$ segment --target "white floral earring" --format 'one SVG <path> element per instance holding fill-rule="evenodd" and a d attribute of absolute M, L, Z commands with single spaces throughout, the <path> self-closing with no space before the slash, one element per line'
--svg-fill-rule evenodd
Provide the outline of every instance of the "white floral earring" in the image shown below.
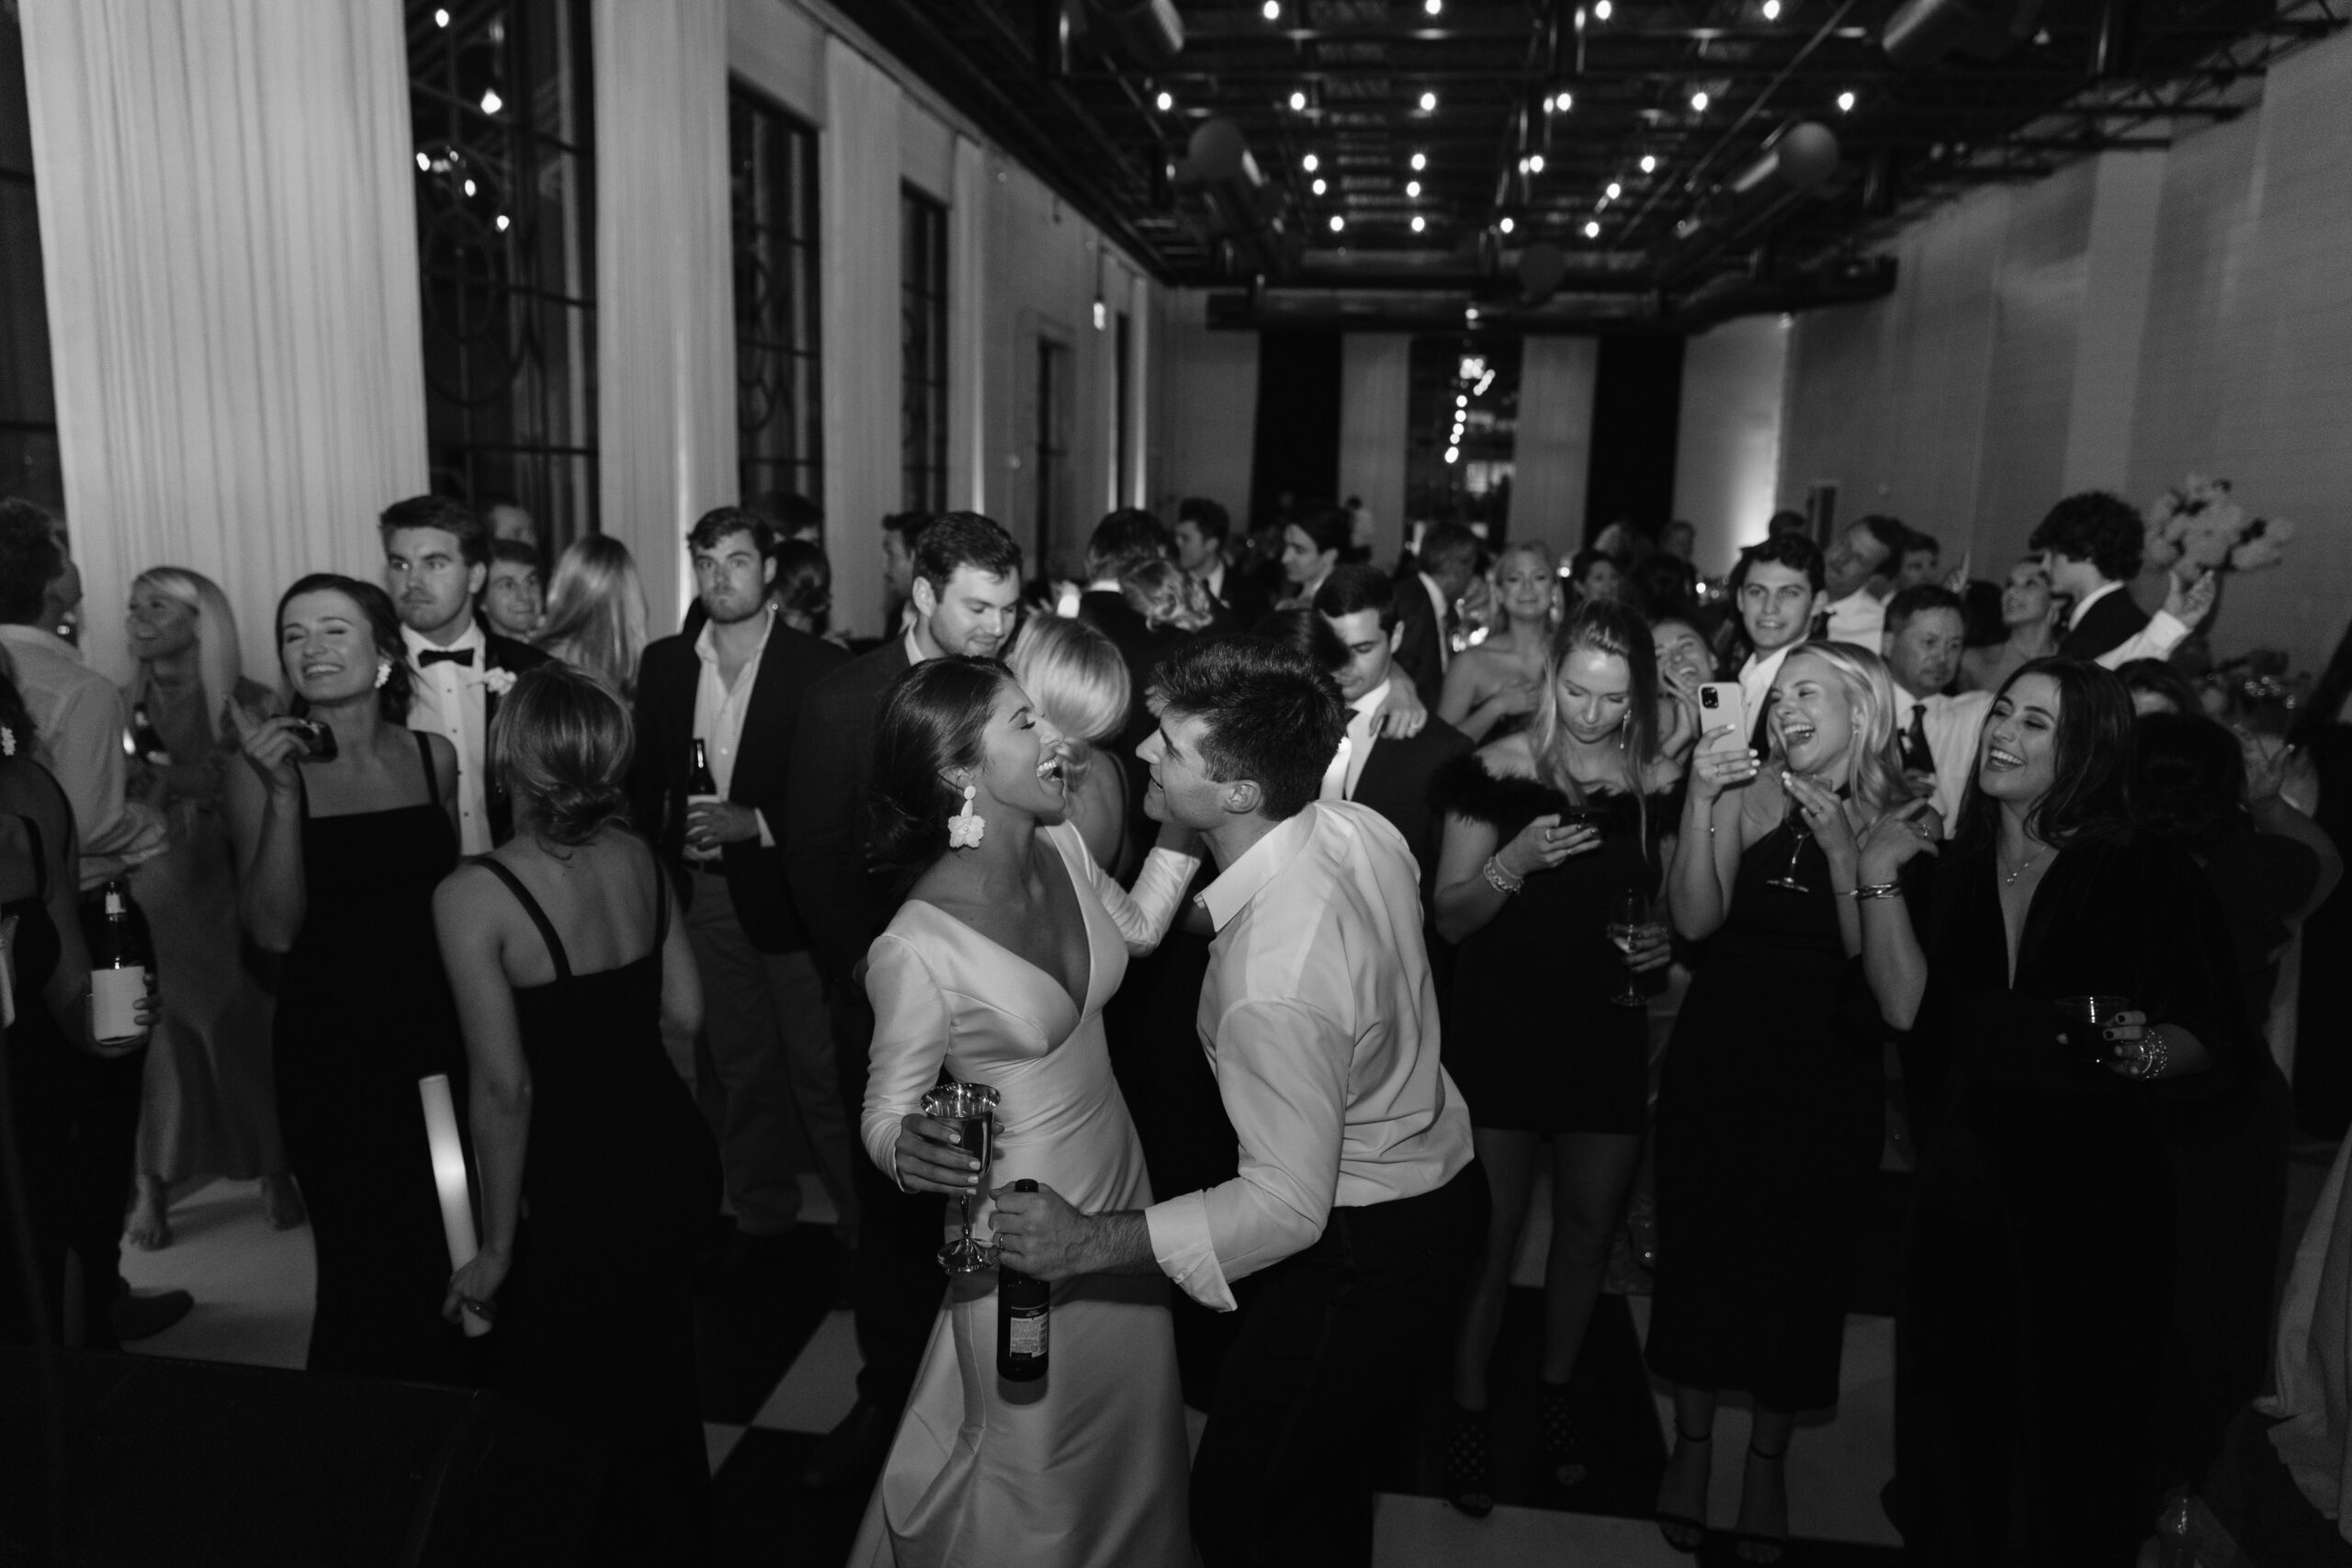
<path fill-rule="evenodd" d="M 388 659 L 379 660 L 374 685 L 379 689 L 387 684 L 393 667 L 393 661 Z"/>
<path fill-rule="evenodd" d="M 963 787 L 963 807 L 948 819 L 950 850 L 974 848 L 980 842 L 985 831 L 986 823 L 975 808 L 976 786 L 968 784 Z"/>

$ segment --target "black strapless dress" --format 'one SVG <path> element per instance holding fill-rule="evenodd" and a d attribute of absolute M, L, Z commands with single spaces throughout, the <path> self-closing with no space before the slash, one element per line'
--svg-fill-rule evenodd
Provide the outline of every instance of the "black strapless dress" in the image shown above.
<path fill-rule="evenodd" d="M 616 1563 L 708 1562 L 715 1549 L 707 1453 L 698 1402 L 689 1269 L 719 1210 L 722 1178 L 716 1142 L 662 1047 L 660 1015 L 668 901 L 662 899 L 651 952 L 618 968 L 575 976 L 557 931 L 537 901 L 506 866 L 489 859 L 475 862 L 503 881 L 539 929 L 558 975 L 551 983 L 513 991 L 533 1094 L 523 1186 L 526 1207 L 493 1330 L 499 1388 L 599 1436 L 610 1453 L 593 1560 Z"/>

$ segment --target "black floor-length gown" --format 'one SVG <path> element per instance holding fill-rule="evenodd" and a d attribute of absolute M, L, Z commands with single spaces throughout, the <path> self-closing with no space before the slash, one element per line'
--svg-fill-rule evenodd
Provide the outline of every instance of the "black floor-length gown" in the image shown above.
<path fill-rule="evenodd" d="M 1609 1000 L 1626 982 L 1625 957 L 1606 934 L 1632 890 L 1654 897 L 1661 876 L 1655 848 L 1671 808 L 1662 797 L 1644 803 L 1628 795 L 1593 791 L 1585 805 L 1604 834 L 1598 848 L 1528 875 L 1522 891 L 1458 945 L 1444 1036 L 1445 1056 L 1477 1127 L 1545 1134 L 1574 1132 L 1641 1134 L 1647 1122 L 1648 1018 L 1645 1007 L 1622 1007 Z M 1572 810 L 1564 794 L 1531 777 L 1497 778 L 1470 752 L 1442 768 L 1431 783 L 1432 805 L 1445 812 L 1487 823 L 1506 845 L 1537 816 Z"/>
<path fill-rule="evenodd" d="M 2061 850 L 2033 894 L 2011 979 L 1992 849 L 1946 848 L 1921 932 L 1928 986 L 1905 1054 L 1905 1069 L 1943 1108 L 1923 1149 L 1902 1321 L 1905 1359 L 1897 1427 L 1906 1542 L 1920 1562 L 2124 1568 L 2152 1528 L 2158 1496 L 2155 1460 L 2176 1401 L 2163 1381 L 2179 1217 L 2168 1147 L 2249 1087 L 2255 1042 L 2237 998 L 2226 928 L 2212 892 L 2192 860 L 2154 840 L 2122 832 Z M 2120 995 L 2155 1021 L 2192 1032 L 2214 1058 L 2208 1070 L 2149 1085 L 2122 1077 L 2089 1060 L 2097 1043 L 2059 1043 L 2059 997 Z"/>
<path fill-rule="evenodd" d="M 439 1314 L 451 1271 L 418 1088 L 421 1077 L 447 1073 L 462 1122 L 465 1100 L 462 1042 L 431 918 L 432 893 L 458 861 L 458 835 L 442 804 L 426 736 L 414 737 L 429 799 L 424 804 L 322 818 L 311 815 L 305 795 L 302 839 L 306 904 L 302 928 L 283 964 L 275 1029 L 275 1073 L 285 1145 L 310 1213 L 317 1269 L 316 1306 L 306 1365 L 311 1371 L 456 1382 L 468 1382 L 462 1336 Z"/>
<path fill-rule="evenodd" d="M 1775 1410 L 1817 1409 L 1837 1403 L 1845 1313 L 1864 1208 L 1883 1141 L 1883 1033 L 1856 962 L 1844 953 L 1826 855 L 1810 835 L 1797 847 L 1796 877 L 1810 890 L 1800 894 L 1769 885 L 1791 866 L 1792 835 L 1784 825 L 1748 848 L 1740 860 L 1726 921 L 1712 938 L 1674 1029 L 1660 1083 L 1656 1139 L 1658 1255 L 1647 1362 L 1657 1374 L 1683 1386 L 1741 1390 Z"/>
<path fill-rule="evenodd" d="M 494 1327 L 497 1386 L 540 1409 L 597 1434 L 610 1455 L 593 1559 L 616 1563 L 708 1562 L 713 1549 L 708 1469 L 697 1393 L 689 1270 L 718 1211 L 722 1181 L 717 1143 L 663 1050 L 661 1009 L 667 908 L 657 869 L 652 881 L 660 904 L 651 952 L 619 967 L 577 976 L 544 908 L 504 864 L 478 861 L 507 885 L 540 931 L 557 974 L 553 982 L 514 990 L 522 1045 L 532 1077 L 531 1117 L 523 1178 L 526 1208 Z"/>

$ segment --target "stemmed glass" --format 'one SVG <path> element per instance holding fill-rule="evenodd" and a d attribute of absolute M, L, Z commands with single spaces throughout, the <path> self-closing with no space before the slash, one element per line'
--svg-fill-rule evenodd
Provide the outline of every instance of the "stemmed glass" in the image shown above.
<path fill-rule="evenodd" d="M 1795 875 L 1804 845 L 1812 834 L 1802 804 L 1792 790 L 1789 790 L 1783 824 L 1792 836 L 1792 851 L 1787 866 L 1781 875 L 1768 880 L 1768 886 L 1801 894 L 1810 893 L 1813 889 Z M 1790 780 L 1802 776 L 1792 773 L 1786 775 Z"/>
<path fill-rule="evenodd" d="M 1638 889 L 1628 888 L 1613 910 L 1607 930 L 1608 937 L 1628 959 L 1623 985 L 1609 999 L 1613 1005 L 1629 1008 L 1645 1007 L 1646 999 L 1639 988 L 1629 962 L 1635 942 L 1644 933 L 1648 922 L 1649 901 Z"/>
<path fill-rule="evenodd" d="M 953 1126 L 958 1134 L 958 1146 L 979 1160 L 981 1182 L 985 1183 L 992 1152 L 995 1110 L 1000 1100 L 996 1089 L 982 1084 L 949 1082 L 932 1089 L 922 1101 L 924 1115 Z M 977 1241 L 972 1235 L 972 1193 L 960 1194 L 961 1238 L 944 1247 L 937 1255 L 943 1267 L 951 1275 L 989 1269 L 997 1267 L 997 1253 L 994 1245 Z"/>

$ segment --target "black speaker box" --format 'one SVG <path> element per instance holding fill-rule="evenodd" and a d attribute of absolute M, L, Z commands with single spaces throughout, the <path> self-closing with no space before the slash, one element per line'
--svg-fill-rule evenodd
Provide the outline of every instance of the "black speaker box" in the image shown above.
<path fill-rule="evenodd" d="M 443 1568 L 460 1564 L 548 1565 L 580 1562 L 592 1533 L 605 1460 L 594 1438 L 492 1393 L 130 1355 L 67 1352 L 42 1353 L 0 1347 L 0 1565 L 50 1563 L 51 1464 L 42 1385 L 53 1379 L 63 1427 L 65 1525 L 74 1568 L 160 1564 L 232 1568 Z"/>

